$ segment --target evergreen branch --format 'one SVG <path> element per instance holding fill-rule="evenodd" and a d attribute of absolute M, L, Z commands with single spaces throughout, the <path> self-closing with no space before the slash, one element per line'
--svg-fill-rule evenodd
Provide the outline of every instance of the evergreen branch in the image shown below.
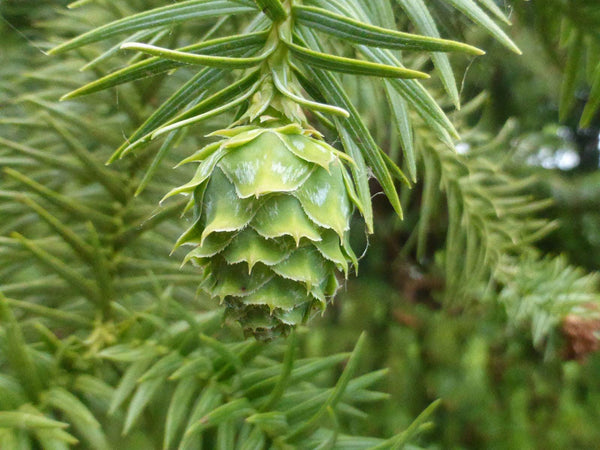
<path fill-rule="evenodd" d="M 49 202 L 62 209 L 83 219 L 91 219 L 101 224 L 106 227 L 112 228 L 116 226 L 115 220 L 111 217 L 105 214 L 91 208 L 86 205 L 76 201 L 71 198 L 57 193 L 51 190 L 31 179 L 10 168 L 3 169 L 7 175 L 21 182 L 30 188 L 36 193 Z"/>
<path fill-rule="evenodd" d="M 157 57 L 153 57 L 125 67 L 110 74 L 89 83 L 63 96 L 60 100 L 65 100 L 92 93 L 132 81 L 161 74 L 185 64 Z M 180 48 L 179 51 L 191 53 L 200 52 L 207 56 L 216 55 L 231 57 L 253 51 L 266 42 L 267 32 L 261 31 L 211 40 Z"/>
<path fill-rule="evenodd" d="M 589 316 L 589 309 L 585 306 L 600 305 L 600 295 L 597 290 L 598 274 L 587 274 L 581 269 L 571 266 L 563 256 L 555 257 L 541 257 L 538 252 L 532 250 L 513 257 L 506 255 L 499 262 L 494 274 L 494 278 L 500 286 L 498 299 L 505 307 L 511 323 L 517 326 L 529 324 L 534 344 L 538 349 L 545 345 L 548 354 L 556 350 L 557 340 L 557 329 L 569 314 Z"/>
<path fill-rule="evenodd" d="M 21 242 L 23 246 L 27 249 L 41 262 L 70 284 L 79 293 L 93 302 L 98 304 L 102 303 L 101 297 L 92 284 L 87 281 L 82 275 L 57 258 L 42 249 L 35 244 L 17 233 L 13 233 L 13 237 Z"/>
<path fill-rule="evenodd" d="M 460 51 L 478 56 L 486 53 L 464 43 L 400 32 L 363 23 L 320 8 L 296 5 L 292 10 L 299 23 L 355 43 L 364 45 L 401 50 L 407 50 L 441 52 Z"/>
<path fill-rule="evenodd" d="M 223 69 L 207 68 L 200 71 L 179 89 L 157 109 L 153 113 L 113 154 L 107 163 L 111 163 L 122 157 L 127 153 L 147 142 L 151 136 L 151 132 L 171 118 L 178 111 L 199 97 L 203 91 L 210 87 L 215 82 L 225 73 Z"/>
<path fill-rule="evenodd" d="M 62 224 L 58 219 L 53 216 L 46 210 L 40 206 L 35 202 L 26 196 L 22 196 L 19 200 L 21 201 L 37 213 L 65 242 L 71 246 L 76 253 L 85 261 L 89 263 L 93 260 L 93 248 L 70 229 Z"/>
<path fill-rule="evenodd" d="M 110 23 L 88 32 L 58 46 L 51 50 L 52 54 L 62 53 L 86 45 L 123 33 L 176 24 L 195 19 L 206 19 L 217 16 L 238 14 L 256 11 L 250 6 L 245 6 L 238 1 L 218 0 L 190 0 L 140 13 Z"/>
<path fill-rule="evenodd" d="M 43 382 L 37 369 L 34 365 L 29 349 L 25 342 L 22 331 L 4 295 L 0 291 L 0 318 L 1 316 L 4 332 L 6 333 L 4 345 L 6 356 L 12 369 L 18 374 L 19 378 L 23 383 L 25 391 L 31 400 L 36 399 L 43 387 Z M 66 427 L 68 425 L 52 421 L 31 417 L 22 413 L 1 411 L 0 414 L 0 422 L 3 427 L 52 426 Z"/>

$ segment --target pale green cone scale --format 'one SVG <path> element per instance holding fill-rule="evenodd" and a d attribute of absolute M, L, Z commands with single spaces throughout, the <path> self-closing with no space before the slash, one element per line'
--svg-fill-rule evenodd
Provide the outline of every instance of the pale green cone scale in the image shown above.
<path fill-rule="evenodd" d="M 235 231 L 242 229 L 249 223 L 258 208 L 258 200 L 251 198 L 240 198 L 236 193 L 234 186 L 229 182 L 220 169 L 216 168 L 211 177 L 203 197 L 203 214 L 205 218 L 205 227 L 200 238 L 203 240 L 212 232 Z"/>
<path fill-rule="evenodd" d="M 275 133 L 266 132 L 242 146 L 237 147 L 229 153 L 227 157 L 222 159 L 219 165 L 235 187 L 239 197 L 244 198 L 252 196 L 256 197 L 275 192 L 292 192 L 297 190 L 306 180 L 310 174 L 314 165 L 296 156 L 285 147 Z"/>
<path fill-rule="evenodd" d="M 221 147 L 212 153 L 205 159 L 201 162 L 193 178 L 189 182 L 184 185 L 172 190 L 165 196 L 163 200 L 177 194 L 188 193 L 192 192 L 206 180 L 210 177 L 214 170 L 216 165 L 230 150 Z"/>
<path fill-rule="evenodd" d="M 347 278 L 348 268 L 349 264 L 340 247 L 340 239 L 334 231 L 330 230 L 324 230 L 322 234 L 322 240 L 314 243 L 314 246 L 317 248 L 324 258 L 334 263 L 339 270 L 342 270 Z"/>
<path fill-rule="evenodd" d="M 349 267 L 358 263 L 347 243 L 349 224 L 354 207 L 352 187 L 348 185 L 348 176 L 337 151 L 295 123 L 277 128 L 247 126 L 224 130 L 212 134 L 226 138 L 219 143 L 209 144 L 209 151 L 200 151 L 187 160 L 200 164 L 193 180 L 172 192 L 193 195 L 196 218 L 194 224 L 179 238 L 178 245 L 190 245 L 194 247 L 186 259 L 204 268 L 205 280 L 201 287 L 210 295 L 218 298 L 226 306 L 229 316 L 239 321 L 247 332 L 263 339 L 284 335 L 294 326 L 304 322 L 314 314 L 323 310 L 338 288 L 337 274 L 347 277 Z"/>
<path fill-rule="evenodd" d="M 301 323 L 306 319 L 307 313 L 309 311 L 305 306 L 301 306 L 290 310 L 278 310 L 274 311 L 273 316 L 281 323 L 285 325 L 292 326 L 296 324 Z"/>
<path fill-rule="evenodd" d="M 186 259 L 190 257 L 203 258 L 207 258 L 215 255 L 223 251 L 229 244 L 235 233 L 229 232 L 212 233 L 208 237 L 201 241 L 200 237 L 201 235 L 197 225 L 194 225 L 193 230 L 195 234 L 187 233 L 183 237 L 189 238 L 184 242 L 188 245 L 195 245 L 195 249 L 186 256 Z"/>
<path fill-rule="evenodd" d="M 308 307 L 313 300 L 307 296 L 306 291 L 297 283 L 277 277 L 273 277 L 269 282 L 248 296 L 242 298 L 242 302 L 247 305 L 264 305 L 268 307 L 271 312 L 276 310 L 289 311 L 308 302 Z"/>
<path fill-rule="evenodd" d="M 256 265 L 250 274 L 245 264 L 238 264 L 230 265 L 218 256 L 211 259 L 211 271 L 206 280 L 205 285 L 214 296 L 218 297 L 222 300 L 229 296 L 242 297 L 252 294 L 273 278 L 274 274 L 266 266 Z"/>
<path fill-rule="evenodd" d="M 329 166 L 336 158 L 334 153 L 332 153 L 329 147 L 315 140 L 311 140 L 311 145 L 307 145 L 306 136 L 296 134 L 294 135 L 285 135 L 281 136 L 283 140 L 287 144 L 287 148 L 298 157 L 310 162 L 317 164 L 327 170 L 329 170 Z"/>
<path fill-rule="evenodd" d="M 257 262 L 263 263 L 268 266 L 273 266 L 285 260 L 288 260 L 294 248 L 294 243 L 289 240 L 279 239 L 266 239 L 260 236 L 257 232 L 250 228 L 247 228 L 239 233 L 236 238 L 226 249 L 222 254 L 230 265 L 242 262 L 247 262 L 249 273 Z"/>
<path fill-rule="evenodd" d="M 311 241 L 320 241 L 322 237 L 316 224 L 310 220 L 304 211 L 298 199 L 290 195 L 284 195 L 271 198 L 268 208 L 261 208 L 257 213 L 252 222 L 252 227 L 261 235 L 267 238 L 275 238 L 287 235 L 293 237 L 298 246 L 301 239 L 305 238 Z"/>
<path fill-rule="evenodd" d="M 323 227 L 332 229 L 337 232 L 340 237 L 343 237 L 345 232 L 349 229 L 349 221 L 351 213 L 351 207 L 341 169 L 341 162 L 337 160 L 330 165 L 330 173 L 321 168 L 317 168 L 306 183 L 299 189 L 296 195 L 310 219 L 317 224 Z"/>
<path fill-rule="evenodd" d="M 287 259 L 272 267 L 273 271 L 281 277 L 306 284 L 306 288 L 309 292 L 313 286 L 318 285 L 326 276 L 326 261 L 317 249 L 311 246 L 304 246 L 293 252 Z"/>

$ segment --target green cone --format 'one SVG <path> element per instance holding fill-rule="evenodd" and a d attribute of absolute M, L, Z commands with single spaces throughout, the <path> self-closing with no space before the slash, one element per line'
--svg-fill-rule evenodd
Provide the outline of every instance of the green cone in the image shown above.
<path fill-rule="evenodd" d="M 195 212 L 195 223 L 181 237 L 177 244 L 195 246 L 185 259 L 203 268 L 205 277 L 202 288 L 227 306 L 230 315 L 240 322 L 248 334 L 267 339 L 286 334 L 292 327 L 307 320 L 314 312 L 323 310 L 338 288 L 337 273 L 348 275 L 349 267 L 357 264 L 356 257 L 348 244 L 348 235 L 350 218 L 357 200 L 349 177 L 337 151 L 296 124 L 275 128 L 265 128 L 251 125 L 217 132 L 224 140 L 209 145 L 184 162 L 200 162 L 193 180 L 166 195 L 181 193 L 191 194 Z"/>

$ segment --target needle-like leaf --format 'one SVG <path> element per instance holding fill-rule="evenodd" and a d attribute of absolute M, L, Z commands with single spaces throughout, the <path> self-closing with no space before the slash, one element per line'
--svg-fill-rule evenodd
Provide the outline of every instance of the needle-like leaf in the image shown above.
<path fill-rule="evenodd" d="M 129 32 L 175 24 L 195 19 L 205 19 L 217 16 L 238 14 L 255 11 L 254 7 L 241 4 L 240 2 L 224 0 L 189 0 L 143 12 L 110 23 L 83 34 L 52 49 L 50 53 L 57 54 L 112 37 L 119 34 Z"/>
<path fill-rule="evenodd" d="M 147 44 L 135 43 L 128 42 L 122 45 L 120 49 L 136 50 L 150 55 L 159 57 L 180 63 L 230 69 L 243 69 L 252 67 L 257 65 L 266 59 L 275 49 L 275 43 L 266 49 L 258 56 L 238 58 L 234 57 L 224 57 L 220 56 L 204 55 L 167 49 Z"/>
<path fill-rule="evenodd" d="M 383 64 L 332 55 L 319 52 L 287 41 L 286 44 L 290 49 L 293 56 L 304 63 L 316 68 L 338 72 L 361 75 L 396 78 L 430 78 L 425 73 L 392 65 Z"/>
<path fill-rule="evenodd" d="M 184 65 L 184 63 L 163 59 L 159 57 L 152 57 L 131 65 L 129 65 L 110 74 L 89 83 L 63 96 L 60 100 L 65 100 L 92 93 L 135 80 L 160 74 Z M 256 32 L 245 34 L 225 37 L 203 42 L 178 49 L 180 51 L 192 53 L 200 52 L 205 55 L 219 55 L 223 57 L 234 57 L 256 51 L 258 47 L 266 42 L 267 32 Z"/>
<path fill-rule="evenodd" d="M 451 41 L 438 38 L 400 32 L 395 30 L 387 29 L 355 20 L 320 8 L 298 5 L 293 7 L 294 16 L 299 23 L 348 41 L 359 44 L 392 49 L 440 52 L 458 51 L 474 55 L 481 55 L 486 53 L 470 45 L 455 41 Z"/>

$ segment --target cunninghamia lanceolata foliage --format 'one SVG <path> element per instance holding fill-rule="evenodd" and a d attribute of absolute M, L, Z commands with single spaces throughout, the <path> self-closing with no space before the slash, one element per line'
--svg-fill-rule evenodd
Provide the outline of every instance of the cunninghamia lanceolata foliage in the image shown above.
<path fill-rule="evenodd" d="M 350 159 L 296 124 L 283 125 L 275 119 L 270 126 L 249 125 L 215 132 L 225 139 L 206 146 L 185 162 L 200 161 L 199 166 L 193 180 L 170 193 L 190 193 L 195 207 L 195 222 L 177 243 L 195 246 L 186 258 L 204 269 L 203 289 L 211 295 L 219 297 L 233 317 L 240 321 L 245 330 L 265 339 L 287 333 L 291 327 L 303 322 L 315 311 L 323 310 L 339 286 L 336 273 L 340 272 L 347 276 L 351 266 L 358 263 L 348 241 L 349 223 L 353 208 L 359 203 L 344 163 Z"/>

